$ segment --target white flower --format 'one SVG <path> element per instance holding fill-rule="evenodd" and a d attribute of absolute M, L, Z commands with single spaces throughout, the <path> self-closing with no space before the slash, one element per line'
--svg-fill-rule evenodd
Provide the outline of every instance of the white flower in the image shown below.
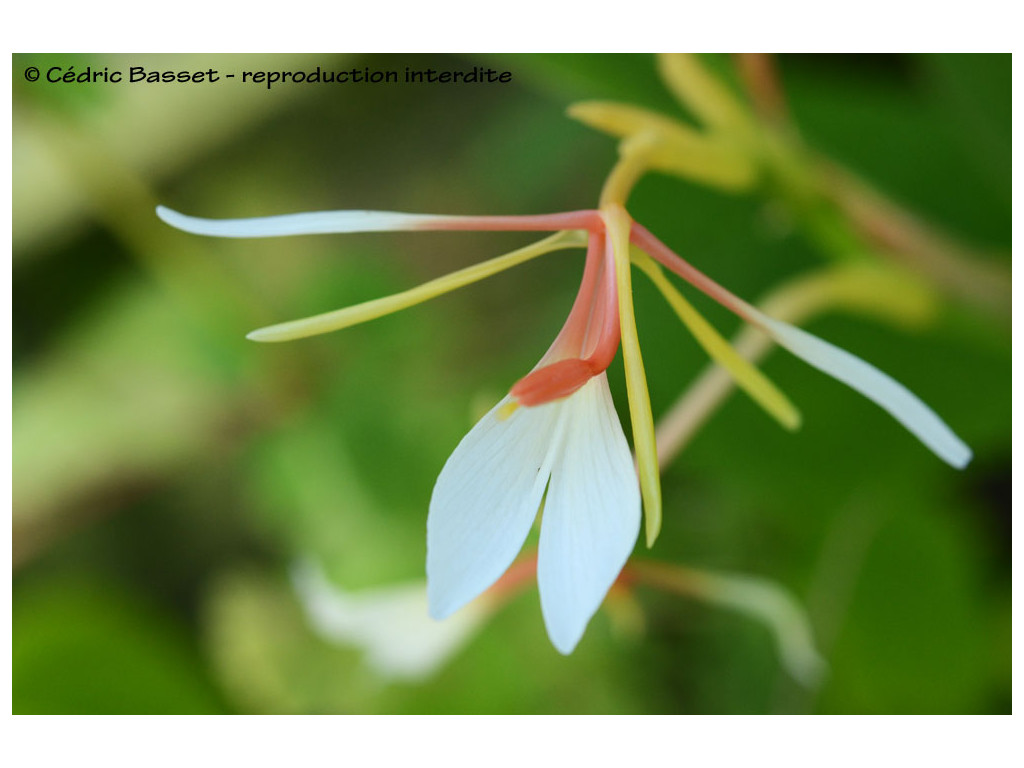
<path fill-rule="evenodd" d="M 435 619 L 447 617 L 492 585 L 512 563 L 528 535 L 543 501 L 537 572 L 542 611 L 549 636 L 560 653 L 571 653 L 632 551 L 640 528 L 640 495 L 633 460 L 612 402 L 605 373 L 600 373 L 565 399 L 516 410 L 505 416 L 511 400 L 507 396 L 464 437 L 443 468 L 432 494 L 427 525 L 427 569 L 430 610 Z"/>

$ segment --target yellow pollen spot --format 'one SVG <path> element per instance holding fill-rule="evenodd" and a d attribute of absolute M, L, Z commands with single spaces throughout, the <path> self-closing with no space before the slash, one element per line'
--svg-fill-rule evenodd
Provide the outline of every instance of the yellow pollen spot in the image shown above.
<path fill-rule="evenodd" d="M 497 411 L 497 417 L 499 421 L 503 421 L 509 418 L 520 406 L 520 405 L 516 400 L 511 400 L 505 404 Z"/>

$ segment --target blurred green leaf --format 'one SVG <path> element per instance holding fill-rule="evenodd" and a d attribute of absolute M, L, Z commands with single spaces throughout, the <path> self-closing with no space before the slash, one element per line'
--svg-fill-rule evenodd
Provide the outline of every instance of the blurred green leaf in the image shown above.
<path fill-rule="evenodd" d="M 982 709 L 995 681 L 988 677 L 986 654 L 990 651 L 978 629 L 984 622 L 969 550 L 964 544 L 965 531 L 958 521 L 948 519 L 949 512 L 937 505 L 925 513 L 901 514 L 884 525 L 869 552 L 834 656 L 834 675 L 824 691 L 824 711 L 834 711 L 837 705 L 847 712 L 907 714 L 945 714 Z M 999 652 L 1009 654 L 1008 646 Z"/>
<path fill-rule="evenodd" d="M 30 537 L 32 529 L 45 538 L 47 526 L 60 526 L 59 518 L 78 500 L 107 491 L 153 481 L 171 468 L 186 466 L 225 436 L 230 414 L 226 384 L 210 371 L 201 345 L 184 330 L 174 303 L 149 288 L 130 285 L 110 293 L 106 305 L 96 310 L 91 322 L 82 322 L 50 358 L 17 371 L 14 378 L 13 419 L 18 448 L 14 458 L 14 524 Z"/>
<path fill-rule="evenodd" d="M 78 574 L 25 585 L 17 590 L 12 609 L 13 636 L 12 651 L 12 704 L 15 714 L 215 714 L 224 712 L 222 700 L 207 676 L 205 666 L 196 646 L 190 640 L 187 627 L 178 623 L 145 598 L 127 591 L 123 586 L 91 580 Z"/>

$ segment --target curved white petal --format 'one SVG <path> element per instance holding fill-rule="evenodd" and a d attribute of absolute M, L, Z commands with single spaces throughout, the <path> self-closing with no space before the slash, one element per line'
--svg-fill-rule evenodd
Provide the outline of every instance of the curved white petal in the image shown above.
<path fill-rule="evenodd" d="M 753 318 L 782 346 L 811 365 L 846 384 L 873 401 L 888 412 L 940 458 L 956 468 L 964 468 L 972 458 L 972 451 L 948 426 L 939 416 L 904 386 L 873 366 L 848 352 L 802 330 L 753 310 Z"/>
<path fill-rule="evenodd" d="M 292 581 L 311 625 L 321 637 L 333 643 L 360 648 L 365 652 L 367 664 L 383 677 L 390 679 L 421 680 L 433 674 L 461 649 L 477 631 L 490 612 L 490 607 L 482 601 L 476 602 L 448 621 L 437 622 L 430 619 L 427 608 L 426 585 L 422 582 L 391 585 L 347 593 L 329 581 L 319 567 L 310 562 L 302 562 L 292 569 Z"/>
<path fill-rule="evenodd" d="M 255 218 L 231 219 L 206 219 L 185 215 L 163 206 L 158 206 L 155 213 L 167 224 L 181 230 L 200 235 L 235 238 L 250 238 L 316 234 L 388 231 L 417 229 L 429 223 L 435 224 L 460 217 L 380 211 L 353 210 L 310 212 Z"/>
<path fill-rule="evenodd" d="M 780 585 L 769 580 L 745 575 L 703 572 L 696 572 L 703 589 L 697 590 L 704 598 L 744 613 L 766 625 L 773 634 L 783 666 L 800 684 L 810 687 L 820 682 L 827 670 L 827 664 L 815 647 L 813 630 L 807 613 L 790 593 Z"/>
<path fill-rule="evenodd" d="M 632 457 L 611 399 L 605 374 L 600 374 L 565 401 L 565 440 L 554 466 L 543 515 L 538 556 L 538 579 L 542 610 L 549 636 L 560 653 L 571 653 L 633 550 L 640 528 L 640 491 Z"/>
<path fill-rule="evenodd" d="M 432 494 L 427 522 L 427 574 L 430 614 L 436 619 L 444 618 L 487 589 L 506 570 L 520 550 L 535 520 L 561 439 L 560 432 L 565 401 L 529 408 L 519 407 L 505 418 L 500 417 L 510 398 L 506 397 L 476 424 L 455 449 L 439 475 Z"/>

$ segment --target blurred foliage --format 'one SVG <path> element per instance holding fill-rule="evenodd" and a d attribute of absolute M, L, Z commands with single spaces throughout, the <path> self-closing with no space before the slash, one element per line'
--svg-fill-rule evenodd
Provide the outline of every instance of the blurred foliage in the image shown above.
<path fill-rule="evenodd" d="M 871 404 L 782 353 L 769 358 L 764 368 L 804 411 L 805 427 L 785 434 L 742 398 L 731 398 L 664 475 L 665 525 L 653 557 L 776 578 L 805 601 L 832 671 L 820 690 L 803 690 L 783 676 L 764 627 L 671 595 L 639 591 L 647 631 L 623 631 L 611 611 L 598 613 L 576 653 L 564 659 L 548 645 L 533 589 L 514 599 L 432 681 L 398 684 L 375 678 L 354 651 L 329 645 L 308 628 L 286 575 L 296 557 L 314 557 L 347 589 L 423 577 L 425 511 L 435 475 L 474 419 L 540 358 L 568 311 L 583 261 L 570 253 L 552 255 L 464 291 L 369 325 L 291 345 L 255 345 L 243 338 L 252 328 L 384 295 L 527 242 L 509 234 L 392 234 L 241 241 L 203 240 L 166 228 L 152 214 L 156 201 L 199 216 L 228 217 L 347 207 L 463 214 L 534 213 L 592 207 L 614 156 L 614 142 L 564 117 L 565 106 L 582 98 L 621 99 L 679 116 L 648 56 L 92 56 L 15 55 L 14 67 L 209 69 L 510 69 L 508 85 L 281 85 L 269 90 L 231 80 L 208 86 L 14 83 L 14 708 L 16 712 L 499 712 L 516 713 L 1005 712 L 1010 710 L 1010 325 L 951 298 L 934 324 L 913 334 L 859 318 L 825 315 L 812 329 L 891 373 L 933 406 L 975 450 L 975 460 L 963 474 L 945 467 Z M 1010 56 L 785 56 L 778 61 L 789 105 L 805 141 L 1010 272 Z M 669 177 L 643 179 L 629 203 L 635 217 L 724 285 L 751 300 L 822 259 L 785 209 L 761 196 L 729 197 Z M 655 415 L 664 412 L 706 364 L 650 285 L 636 280 L 636 305 Z M 736 321 L 698 297 L 695 302 L 723 332 L 734 332 Z M 619 411 L 626 413 L 620 362 L 609 374 Z M 731 60 L 721 56 L 710 63 L 735 83 Z"/>

